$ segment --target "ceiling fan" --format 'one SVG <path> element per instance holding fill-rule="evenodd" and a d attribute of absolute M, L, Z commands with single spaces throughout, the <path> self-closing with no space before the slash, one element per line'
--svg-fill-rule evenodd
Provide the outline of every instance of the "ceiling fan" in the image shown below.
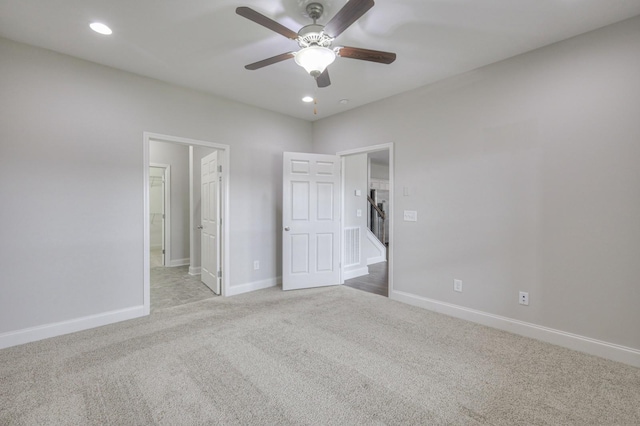
<path fill-rule="evenodd" d="M 324 9 L 323 5 L 316 2 L 310 3 L 305 7 L 308 15 L 314 22 L 303 27 L 297 33 L 248 7 L 238 7 L 235 13 L 297 42 L 300 47 L 298 51 L 284 53 L 244 66 L 249 70 L 254 70 L 292 58 L 312 76 L 316 79 L 318 87 L 322 88 L 331 85 L 327 67 L 334 61 L 337 56 L 386 64 L 392 63 L 396 58 L 395 53 L 343 46 L 331 48 L 333 41 L 352 24 L 367 12 L 374 4 L 374 0 L 349 0 L 343 8 L 324 26 L 316 23 L 323 13 Z"/>

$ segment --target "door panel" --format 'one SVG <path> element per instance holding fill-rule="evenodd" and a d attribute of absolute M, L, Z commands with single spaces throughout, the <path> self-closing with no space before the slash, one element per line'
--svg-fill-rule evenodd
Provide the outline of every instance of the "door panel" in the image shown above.
<path fill-rule="evenodd" d="M 303 182 L 291 181 L 291 190 L 292 194 L 291 199 L 292 204 L 291 207 L 291 220 L 309 220 L 309 201 L 310 193 L 309 182 Z"/>
<path fill-rule="evenodd" d="M 216 294 L 220 294 L 220 279 L 218 278 L 219 262 L 219 245 L 218 240 L 219 218 L 219 179 L 217 151 L 201 159 L 201 269 L 201 280 L 206 285 Z"/>
<path fill-rule="evenodd" d="M 317 270 L 322 272 L 331 271 L 333 268 L 333 234 L 327 233 L 323 234 L 317 234 L 317 248 L 316 253 L 317 257 L 316 262 L 317 266 Z"/>
<path fill-rule="evenodd" d="M 290 234 L 291 248 L 291 274 L 309 273 L 309 234 Z"/>
<path fill-rule="evenodd" d="M 340 242 L 339 233 L 341 228 L 339 204 L 340 200 L 340 160 L 338 156 L 304 153 L 284 153 L 283 176 L 283 290 L 335 285 L 340 283 L 339 246 Z"/>

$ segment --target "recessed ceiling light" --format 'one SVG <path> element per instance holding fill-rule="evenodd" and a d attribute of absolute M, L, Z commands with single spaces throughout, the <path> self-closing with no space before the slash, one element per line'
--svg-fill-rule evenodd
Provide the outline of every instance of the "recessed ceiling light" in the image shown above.
<path fill-rule="evenodd" d="M 106 35 L 110 35 L 112 34 L 112 30 L 106 25 L 102 23 L 96 22 L 90 24 L 90 28 L 94 31 L 101 34 Z"/>
<path fill-rule="evenodd" d="M 306 96 L 302 98 L 302 101 L 308 103 L 313 102 L 314 100 L 314 98 L 310 96 Z"/>

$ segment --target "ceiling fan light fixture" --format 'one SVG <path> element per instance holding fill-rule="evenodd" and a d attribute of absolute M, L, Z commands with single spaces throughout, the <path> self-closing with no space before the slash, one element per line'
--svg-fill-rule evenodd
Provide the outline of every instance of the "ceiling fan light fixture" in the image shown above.
<path fill-rule="evenodd" d="M 334 62 L 336 55 L 334 51 L 328 48 L 314 45 L 302 49 L 295 54 L 295 59 L 296 63 L 305 69 L 308 73 L 314 77 L 317 77 L 324 72 L 327 66 Z"/>

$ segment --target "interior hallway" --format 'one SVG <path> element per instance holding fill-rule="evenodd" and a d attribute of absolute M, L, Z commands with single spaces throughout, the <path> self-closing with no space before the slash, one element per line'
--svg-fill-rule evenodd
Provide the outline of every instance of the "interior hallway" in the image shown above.
<path fill-rule="evenodd" d="M 382 262 L 374 264 L 368 266 L 369 274 L 344 281 L 344 285 L 360 290 L 388 297 L 388 262 Z"/>

